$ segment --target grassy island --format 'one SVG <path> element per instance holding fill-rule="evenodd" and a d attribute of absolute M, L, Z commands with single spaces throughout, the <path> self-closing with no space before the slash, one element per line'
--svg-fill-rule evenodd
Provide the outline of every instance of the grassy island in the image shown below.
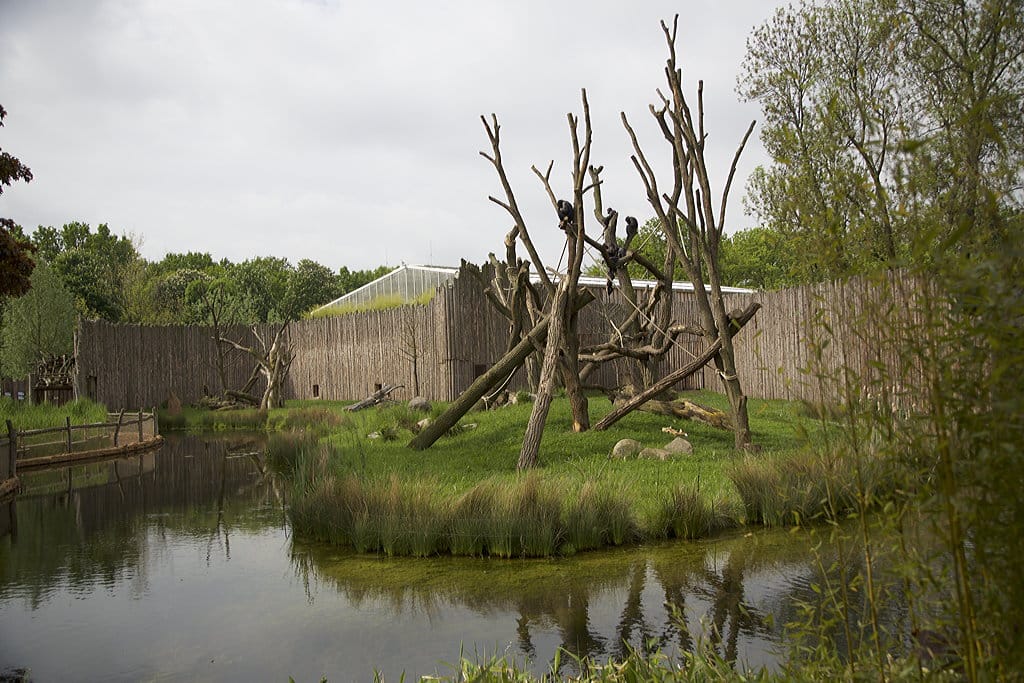
<path fill-rule="evenodd" d="M 760 453 L 739 455 L 732 447 L 732 433 L 705 425 L 637 411 L 605 432 L 573 433 L 566 399 L 555 400 L 542 444 L 540 468 L 522 474 L 514 468 L 531 405 L 523 403 L 470 413 L 445 437 L 426 452 L 406 448 L 419 420 L 437 415 L 444 407 L 436 404 L 429 413 L 414 412 L 402 403 L 350 413 L 344 404 L 318 401 L 292 402 L 284 410 L 186 413 L 178 424 L 219 428 L 262 427 L 271 431 L 266 453 L 274 467 L 292 483 L 290 514 L 297 535 L 372 553 L 417 556 L 443 554 L 508 557 L 551 556 L 613 545 L 671 538 L 699 538 L 746 523 L 789 524 L 853 506 L 846 486 L 852 474 L 838 459 L 819 456 L 819 440 L 826 427 L 796 402 L 751 400 L 750 412 Z M 631 438 L 652 449 L 664 447 L 674 437 L 662 431 L 666 427 L 685 430 L 694 450 L 665 460 L 609 457 L 618 440 Z M 687 398 L 710 407 L 725 407 L 725 397 L 709 392 L 694 392 Z M 598 418 L 611 408 L 606 398 L 592 398 L 591 415 Z"/>

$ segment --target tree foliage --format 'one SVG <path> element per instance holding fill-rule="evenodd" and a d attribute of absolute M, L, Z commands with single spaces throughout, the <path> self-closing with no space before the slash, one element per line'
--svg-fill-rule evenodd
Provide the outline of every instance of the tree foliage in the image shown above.
<path fill-rule="evenodd" d="M 30 286 L 30 278 L 34 264 L 31 254 L 34 248 L 11 219 L 0 217 L 0 301 L 7 296 L 19 296 L 25 293 Z M 33 176 L 30 169 L 15 157 L 0 149 L 0 196 L 6 187 L 19 180 L 30 182 Z M 7 113 L 0 104 L 0 128 Z"/>
<path fill-rule="evenodd" d="M 751 35 L 738 90 L 746 97 L 761 102 L 765 119 L 761 137 L 774 163 L 757 171 L 750 181 L 749 202 L 766 227 L 784 236 L 788 251 L 806 255 L 794 263 L 799 280 L 810 281 L 870 271 L 911 261 L 926 262 L 945 249 L 970 250 L 987 243 L 1001 230 L 1001 212 L 1020 198 L 1022 130 L 1020 118 L 1024 60 L 1024 32 L 1018 0 L 833 0 L 784 8 Z"/>
<path fill-rule="evenodd" d="M 31 287 L 27 293 L 15 299 L 8 301 L 4 308 L 3 323 L 0 329 L 0 373 L 6 376 L 21 377 L 35 371 L 39 363 L 49 357 L 72 352 L 74 327 L 76 314 L 74 298 L 64 287 L 59 276 L 44 262 L 38 262 L 31 275 Z"/>
<path fill-rule="evenodd" d="M 758 227 L 738 231 L 722 237 L 719 247 L 720 273 L 723 285 L 764 290 L 771 290 L 799 284 L 799 261 L 795 252 L 787 245 L 785 237 L 779 232 L 768 228 Z M 652 218 L 639 228 L 635 250 L 651 262 L 660 264 L 664 262 L 666 251 L 666 243 L 657 218 Z M 649 277 L 646 271 L 637 261 L 629 264 L 630 275 L 635 278 Z M 599 276 L 605 271 L 600 264 L 593 264 L 587 271 L 589 275 Z M 676 273 L 684 272 L 681 265 L 677 264 Z M 708 275 L 704 269 L 705 281 Z"/>
<path fill-rule="evenodd" d="M 49 226 L 39 226 L 31 236 L 40 257 L 48 263 L 63 281 L 64 285 L 75 298 L 79 311 L 84 317 L 105 319 L 114 322 L 132 322 L 130 312 L 132 308 L 131 294 L 137 290 L 132 285 L 133 277 L 142 260 L 133 241 L 126 235 L 115 235 L 106 224 L 100 224 L 95 231 L 88 224 L 76 221 L 66 224 L 59 229 Z"/>

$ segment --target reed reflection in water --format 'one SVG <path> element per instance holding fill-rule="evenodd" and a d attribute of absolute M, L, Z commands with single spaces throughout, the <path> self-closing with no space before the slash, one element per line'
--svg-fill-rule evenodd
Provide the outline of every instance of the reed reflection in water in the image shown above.
<path fill-rule="evenodd" d="M 470 657 L 497 654 L 532 660 L 534 671 L 546 670 L 559 647 L 581 658 L 622 657 L 629 647 L 693 651 L 702 640 L 727 659 L 752 666 L 773 663 L 798 600 L 814 600 L 811 583 L 818 578 L 806 535 L 762 531 L 706 541 L 605 551 L 552 560 L 496 560 L 467 558 L 383 559 L 293 540 L 287 520 L 287 488 L 265 469 L 258 439 L 191 437 L 170 440 L 161 452 L 119 461 L 35 473 L 25 478 L 25 491 L 0 516 L 0 632 L 0 670 L 28 667 L 37 680 L 135 680 L 160 677 L 218 680 L 319 680 L 369 680 L 377 668 L 390 680 L 442 671 L 463 652 Z M 575 662 L 563 656 L 565 671 L 574 672 Z M 856 550 L 844 563 L 856 568 Z M 679 609 L 678 620 L 666 603 Z M 825 567 L 841 558 L 827 557 Z"/>

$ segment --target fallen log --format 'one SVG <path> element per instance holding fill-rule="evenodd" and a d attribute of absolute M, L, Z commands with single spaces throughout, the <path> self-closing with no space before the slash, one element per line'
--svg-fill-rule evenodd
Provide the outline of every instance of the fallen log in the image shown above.
<path fill-rule="evenodd" d="M 719 337 L 712 345 L 690 363 L 670 373 L 646 390 L 614 409 L 592 428 L 597 431 L 606 429 L 627 414 L 638 408 L 682 380 L 698 371 L 718 354 L 722 347 L 722 341 Z M 732 315 L 730 321 L 734 336 L 750 320 L 761 306 L 759 303 L 751 303 L 747 308 Z"/>
<path fill-rule="evenodd" d="M 254 406 L 259 406 L 260 402 L 260 399 L 242 391 L 228 390 L 224 392 L 226 396 L 238 402 L 248 404 Z"/>
<path fill-rule="evenodd" d="M 346 410 L 353 412 L 367 408 L 381 403 L 388 399 L 390 393 L 398 388 L 404 387 L 404 385 L 392 385 L 384 384 L 382 388 L 360 401 L 347 407 Z"/>
<path fill-rule="evenodd" d="M 732 424 L 727 414 L 716 409 L 705 407 L 682 398 L 675 398 L 671 400 L 651 399 L 640 406 L 637 410 L 675 418 L 702 422 L 718 429 L 731 430 Z M 629 399 L 633 398 L 633 394 L 616 394 L 612 399 L 613 405 L 618 406 L 624 405 Z"/>

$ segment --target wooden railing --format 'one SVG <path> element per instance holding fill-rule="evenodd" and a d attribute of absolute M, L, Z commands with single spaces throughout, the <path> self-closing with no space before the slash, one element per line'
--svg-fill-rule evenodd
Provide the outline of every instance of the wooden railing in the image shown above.
<path fill-rule="evenodd" d="M 16 460 L 48 455 L 67 454 L 107 447 L 118 447 L 153 439 L 158 433 L 158 423 L 155 410 L 145 412 L 141 410 L 129 413 L 123 410 L 118 413 L 109 413 L 105 422 L 74 425 L 67 416 L 65 426 L 26 430 L 17 430 L 9 419 L 6 425 L 7 433 L 0 442 L 6 444 L 8 457 L 12 459 L 10 465 L 13 473 Z"/>
<path fill-rule="evenodd" d="M 0 493 L 8 493 L 6 483 L 16 477 L 16 472 L 17 442 L 12 424 L 8 419 L 7 424 L 7 432 L 4 434 L 0 434 Z"/>

